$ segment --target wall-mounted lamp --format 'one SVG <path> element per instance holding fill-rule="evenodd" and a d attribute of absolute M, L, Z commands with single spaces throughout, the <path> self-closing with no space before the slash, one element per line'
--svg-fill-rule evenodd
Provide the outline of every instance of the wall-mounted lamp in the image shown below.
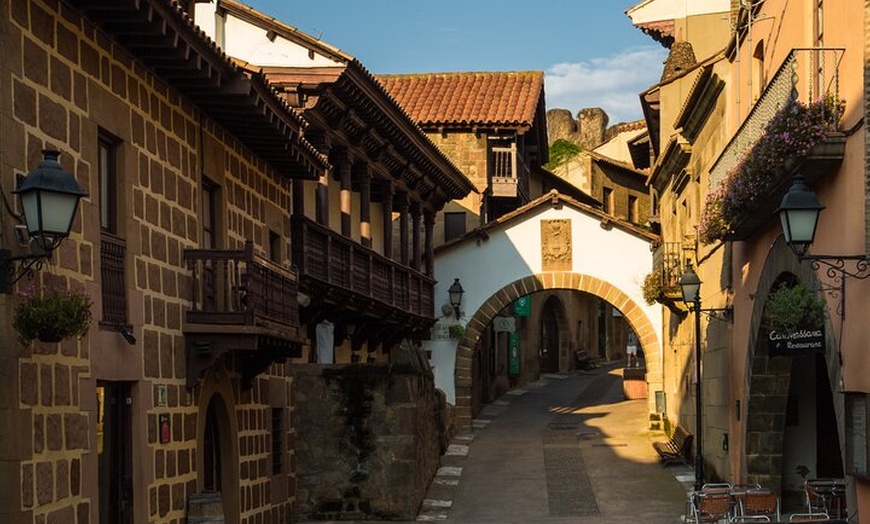
<path fill-rule="evenodd" d="M 849 255 L 807 255 L 810 246 L 814 241 L 820 213 L 825 207 L 820 203 L 815 194 L 806 185 L 804 179 L 800 174 L 793 178 L 793 183 L 789 190 L 783 197 L 778 211 L 786 244 L 790 247 L 800 261 L 809 260 L 814 271 L 820 269 L 821 265 L 825 265 L 827 277 L 837 285 L 833 289 L 839 292 L 840 305 L 838 309 L 841 319 L 845 317 L 845 277 L 865 279 L 870 275 L 870 261 L 867 254 Z M 855 270 L 847 270 L 846 261 L 854 261 Z"/>
<path fill-rule="evenodd" d="M 25 223 L 29 237 L 37 246 L 37 253 L 24 255 L 13 255 L 6 249 L 0 250 L 0 293 L 10 293 L 12 285 L 25 275 L 31 273 L 35 263 L 39 267 L 51 257 L 52 252 L 69 234 L 79 201 L 87 193 L 78 184 L 72 174 L 64 171 L 58 162 L 59 152 L 54 150 L 43 150 L 43 160 L 36 169 L 30 172 L 13 193 L 18 195 L 24 212 Z"/>
<path fill-rule="evenodd" d="M 449 287 L 448 292 L 449 296 L 450 304 L 453 308 L 456 319 L 460 319 L 460 309 L 462 297 L 464 291 L 460 283 L 459 278 L 455 278 L 454 283 Z"/>

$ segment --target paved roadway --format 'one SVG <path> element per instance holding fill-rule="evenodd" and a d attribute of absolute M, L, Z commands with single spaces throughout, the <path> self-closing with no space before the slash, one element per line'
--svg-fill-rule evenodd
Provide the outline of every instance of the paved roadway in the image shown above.
<path fill-rule="evenodd" d="M 472 433 L 456 437 L 442 460 L 442 466 L 427 495 L 417 520 L 450 524 L 550 524 L 621 523 L 669 524 L 680 523 L 685 509 L 686 493 L 693 481 L 691 468 L 661 467 L 650 443 L 664 438 L 662 433 L 648 431 L 646 400 L 623 400 L 620 370 L 610 366 L 587 372 L 549 375 L 523 389 L 514 390 L 483 410 Z"/>

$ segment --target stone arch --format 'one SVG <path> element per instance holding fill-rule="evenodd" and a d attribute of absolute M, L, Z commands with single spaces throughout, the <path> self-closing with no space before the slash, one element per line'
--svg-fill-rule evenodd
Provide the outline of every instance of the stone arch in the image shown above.
<path fill-rule="evenodd" d="M 606 281 L 587 275 L 569 272 L 549 272 L 528 276 L 507 284 L 489 297 L 468 321 L 464 336 L 458 343 L 455 368 L 456 411 L 454 417 L 459 430 L 470 430 L 472 426 L 472 411 L 473 361 L 475 348 L 483 332 L 499 311 L 520 297 L 541 291 L 563 289 L 585 292 L 605 300 L 620 310 L 638 337 L 639 342 L 650 359 L 661 354 L 661 346 L 656 330 L 641 308 L 625 293 Z"/>
<path fill-rule="evenodd" d="M 787 399 L 791 378 L 791 358 L 783 356 L 770 357 L 762 341 L 761 332 L 762 315 L 768 294 L 780 280 L 793 277 L 815 289 L 819 289 L 819 281 L 816 273 L 809 264 L 800 264 L 781 236 L 773 245 L 766 260 L 757 285 L 749 332 L 744 382 L 748 400 L 744 440 L 745 446 L 742 468 L 747 482 L 757 483 L 778 489 L 782 484 L 782 464 L 784 453 L 785 418 Z M 826 351 L 825 359 L 829 381 L 831 385 L 840 383 L 841 372 L 836 351 Z M 827 348 L 836 348 L 836 343 L 828 316 L 825 332 Z M 843 436 L 842 405 L 833 406 L 838 420 L 841 449 Z M 834 395 L 834 402 L 842 402 L 842 397 Z"/>

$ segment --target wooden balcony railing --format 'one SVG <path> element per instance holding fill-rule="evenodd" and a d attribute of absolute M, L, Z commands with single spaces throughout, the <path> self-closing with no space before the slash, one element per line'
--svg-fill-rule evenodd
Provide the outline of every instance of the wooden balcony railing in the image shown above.
<path fill-rule="evenodd" d="M 492 196 L 497 197 L 510 197 L 514 198 L 518 196 L 518 180 L 516 144 L 514 143 L 509 147 L 492 147 L 490 167 L 491 189 Z"/>
<path fill-rule="evenodd" d="M 108 233 L 103 232 L 101 237 L 100 254 L 101 282 L 102 314 L 101 323 L 110 326 L 127 326 L 127 307 L 124 263 L 126 251 L 126 244 L 124 239 Z"/>
<path fill-rule="evenodd" d="M 388 258 L 304 217 L 294 216 L 292 220 L 292 261 L 298 269 L 304 292 L 307 278 L 349 300 L 355 297 L 378 302 L 387 307 L 419 317 L 433 318 L 433 306 L 434 280 L 421 273 Z"/>
<path fill-rule="evenodd" d="M 298 293 L 298 279 L 295 271 L 280 266 L 254 253 L 253 243 L 249 241 L 242 250 L 221 250 L 187 249 L 183 255 L 191 274 L 191 307 L 187 314 L 187 322 L 194 324 L 216 324 L 250 326 L 271 325 L 278 328 L 284 327 L 299 328 Z"/>

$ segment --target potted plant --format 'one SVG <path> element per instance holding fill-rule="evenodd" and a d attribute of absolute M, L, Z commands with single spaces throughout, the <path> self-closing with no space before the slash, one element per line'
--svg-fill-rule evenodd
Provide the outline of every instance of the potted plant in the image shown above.
<path fill-rule="evenodd" d="M 464 337 L 465 331 L 465 326 L 461 324 L 453 324 L 448 327 L 449 338 L 454 339 L 460 339 Z"/>
<path fill-rule="evenodd" d="M 658 271 L 652 271 L 645 276 L 642 287 L 642 291 L 643 297 L 647 305 L 651 305 L 658 301 L 662 295 L 662 280 Z"/>
<path fill-rule="evenodd" d="M 784 333 L 791 333 L 798 329 L 806 329 L 819 328 L 824 324 L 825 312 L 825 304 L 820 298 L 810 291 L 801 283 L 790 285 L 783 283 L 769 294 L 763 313 L 763 325 L 769 330 Z"/>
<path fill-rule="evenodd" d="M 36 339 L 45 342 L 58 342 L 71 336 L 80 337 L 87 333 L 91 317 L 92 302 L 89 296 L 81 290 L 49 290 L 42 294 L 37 294 L 34 286 L 30 285 L 25 291 L 19 294 L 20 301 L 15 308 L 13 325 L 19 336 L 19 340 L 25 345 Z"/>

